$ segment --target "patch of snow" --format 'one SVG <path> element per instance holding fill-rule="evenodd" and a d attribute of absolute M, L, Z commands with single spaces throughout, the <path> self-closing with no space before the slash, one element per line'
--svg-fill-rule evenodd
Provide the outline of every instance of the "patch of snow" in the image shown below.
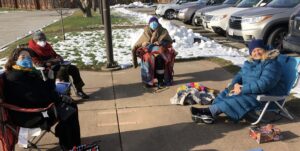
<path fill-rule="evenodd" d="M 0 11 L 0 14 L 6 14 L 10 12 L 7 11 Z"/>
<path fill-rule="evenodd" d="M 2 52 L 6 50 L 8 48 L 6 47 L 1 49 L 0 48 L 0 52 Z"/>
<path fill-rule="evenodd" d="M 136 2 L 134 2 L 127 5 L 125 4 L 117 4 L 113 6 L 110 7 L 112 8 L 147 8 L 152 7 L 139 1 Z"/>

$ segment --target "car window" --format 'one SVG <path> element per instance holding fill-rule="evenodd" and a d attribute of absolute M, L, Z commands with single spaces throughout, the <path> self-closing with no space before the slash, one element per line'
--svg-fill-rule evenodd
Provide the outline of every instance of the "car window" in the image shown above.
<path fill-rule="evenodd" d="M 267 7 L 283 8 L 289 8 L 294 7 L 298 4 L 300 3 L 300 0 L 274 0 L 268 4 Z"/>
<path fill-rule="evenodd" d="M 226 0 L 222 3 L 225 4 L 234 4 L 239 0 Z"/>
<path fill-rule="evenodd" d="M 236 7 L 242 7 L 240 8 L 251 7 L 255 7 L 253 6 L 257 5 L 258 2 L 260 2 L 260 0 L 244 0 L 240 2 Z"/>

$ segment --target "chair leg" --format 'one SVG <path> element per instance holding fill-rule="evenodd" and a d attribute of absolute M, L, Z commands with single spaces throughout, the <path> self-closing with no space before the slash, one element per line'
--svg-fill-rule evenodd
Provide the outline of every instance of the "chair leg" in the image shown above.
<path fill-rule="evenodd" d="M 294 120 L 294 118 L 283 105 L 281 105 L 276 101 L 275 100 L 275 104 L 282 110 L 284 114 L 282 114 L 283 116 L 291 120 Z"/>
<path fill-rule="evenodd" d="M 265 105 L 258 119 L 256 119 L 258 120 L 253 123 L 251 123 L 251 125 L 255 125 L 259 123 L 260 122 L 268 107 L 270 103 L 270 101 L 268 101 Z"/>

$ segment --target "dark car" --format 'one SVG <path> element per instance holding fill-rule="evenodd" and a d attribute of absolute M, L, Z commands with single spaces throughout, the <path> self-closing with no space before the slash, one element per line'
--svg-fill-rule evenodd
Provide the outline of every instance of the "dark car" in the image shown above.
<path fill-rule="evenodd" d="M 283 43 L 283 49 L 287 51 L 292 51 L 300 53 L 300 8 L 299 8 L 291 15 L 289 23 L 289 31 L 288 35 L 284 38 Z"/>

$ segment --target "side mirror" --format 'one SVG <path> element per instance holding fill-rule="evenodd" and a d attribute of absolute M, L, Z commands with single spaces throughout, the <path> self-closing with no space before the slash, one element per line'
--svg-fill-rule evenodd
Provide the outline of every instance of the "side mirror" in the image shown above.
<path fill-rule="evenodd" d="M 267 3 L 264 2 L 259 5 L 261 7 L 267 6 L 266 5 Z"/>

